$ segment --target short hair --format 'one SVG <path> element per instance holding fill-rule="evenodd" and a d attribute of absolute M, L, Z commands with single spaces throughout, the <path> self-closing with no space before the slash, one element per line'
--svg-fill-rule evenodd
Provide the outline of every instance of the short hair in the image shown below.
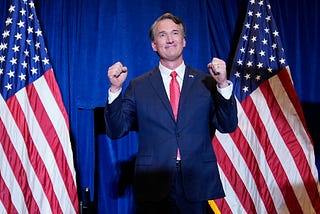
<path fill-rule="evenodd" d="M 175 24 L 179 25 L 182 33 L 184 38 L 185 36 L 186 38 L 186 29 L 185 25 L 182 20 L 178 17 L 170 13 L 166 13 L 162 15 L 151 25 L 149 33 L 149 38 L 150 36 L 151 41 L 154 41 L 155 37 L 155 28 L 158 23 L 159 22 L 166 19 L 172 20 Z"/>

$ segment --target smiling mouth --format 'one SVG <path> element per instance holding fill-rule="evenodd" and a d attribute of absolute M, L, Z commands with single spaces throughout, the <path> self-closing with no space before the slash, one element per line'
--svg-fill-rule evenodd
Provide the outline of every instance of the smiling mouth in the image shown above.
<path fill-rule="evenodd" d="M 175 45 L 170 45 L 165 47 L 168 49 L 171 48 L 175 48 L 177 46 Z"/>

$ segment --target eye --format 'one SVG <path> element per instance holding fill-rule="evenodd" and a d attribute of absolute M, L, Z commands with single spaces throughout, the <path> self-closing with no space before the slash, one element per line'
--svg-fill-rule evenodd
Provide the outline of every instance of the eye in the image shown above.
<path fill-rule="evenodd" d="M 173 35 L 180 35 L 180 32 L 178 31 L 173 31 Z"/>
<path fill-rule="evenodd" d="M 161 38 L 165 37 L 167 35 L 164 33 L 160 33 L 159 36 Z"/>

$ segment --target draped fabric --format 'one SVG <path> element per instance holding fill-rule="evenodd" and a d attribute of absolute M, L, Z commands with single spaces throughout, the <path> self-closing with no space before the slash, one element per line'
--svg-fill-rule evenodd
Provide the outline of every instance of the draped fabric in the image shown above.
<path fill-rule="evenodd" d="M 242 25 L 247 2 L 243 0 L 172 0 L 168 1 L 158 0 L 151 1 L 147 0 L 93 0 L 35 0 L 37 12 L 46 42 L 48 51 L 70 120 L 72 138 L 78 182 L 79 194 L 86 187 L 90 187 L 92 200 L 98 187 L 95 181 L 95 172 L 106 169 L 100 169 L 97 164 L 95 130 L 96 130 L 94 109 L 104 106 L 109 85 L 106 74 L 108 67 L 116 61 L 122 61 L 129 69 L 128 80 L 145 72 L 153 67 L 158 61 L 157 55 L 152 51 L 148 35 L 150 26 L 157 17 L 166 12 L 170 12 L 182 18 L 185 22 L 187 29 L 186 45 L 184 57 L 187 64 L 205 71 L 207 64 L 213 56 L 224 59 L 230 68 Z M 320 55 L 319 15 L 320 3 L 316 0 L 301 1 L 297 0 L 286 0 L 282 1 L 270 0 L 274 16 L 282 37 L 296 90 L 301 100 L 308 103 L 320 103 L 320 86 L 318 82 L 320 75 L 318 71 Z M 1 35 L 4 29 L 6 13 L 10 3 L 6 0 L 0 0 L 0 29 Z M 131 137 L 126 140 L 136 144 L 136 137 Z M 319 142 L 315 141 L 317 151 Z"/>

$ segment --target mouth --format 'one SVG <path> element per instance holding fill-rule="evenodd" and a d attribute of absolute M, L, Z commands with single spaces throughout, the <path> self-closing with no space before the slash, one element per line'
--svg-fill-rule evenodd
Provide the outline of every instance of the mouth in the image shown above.
<path fill-rule="evenodd" d="M 175 48 L 177 46 L 175 45 L 168 45 L 167 44 L 166 49 Z"/>

